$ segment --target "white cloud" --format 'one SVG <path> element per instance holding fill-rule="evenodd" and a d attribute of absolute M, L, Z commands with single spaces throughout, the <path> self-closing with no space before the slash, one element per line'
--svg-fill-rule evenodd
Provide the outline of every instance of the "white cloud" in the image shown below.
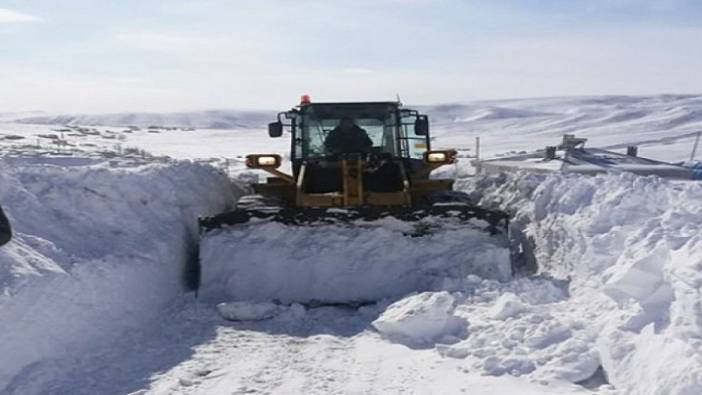
<path fill-rule="evenodd" d="M 12 23 L 33 22 L 37 22 L 42 20 L 41 18 L 31 15 L 8 9 L 0 8 L 0 23 Z"/>

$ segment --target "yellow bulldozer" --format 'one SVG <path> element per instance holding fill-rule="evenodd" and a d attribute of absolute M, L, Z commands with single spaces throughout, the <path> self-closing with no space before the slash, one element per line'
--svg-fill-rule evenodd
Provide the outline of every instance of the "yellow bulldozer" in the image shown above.
<path fill-rule="evenodd" d="M 246 157 L 246 167 L 269 172 L 266 182 L 253 184 L 254 194 L 242 197 L 232 211 L 200 219 L 199 259 L 201 270 L 200 295 L 218 302 L 232 300 L 273 300 L 306 303 L 361 303 L 399 296 L 408 292 L 431 289 L 444 278 L 464 278 L 468 273 L 501 280 L 511 275 L 507 214 L 475 206 L 466 194 L 453 190 L 454 180 L 430 176 L 434 169 L 457 162 L 456 150 L 432 150 L 428 116 L 394 102 L 316 103 L 304 97 L 300 105 L 278 115 L 278 120 L 268 125 L 269 137 L 280 138 L 287 128 L 291 140 L 290 161 L 285 164 L 279 154 L 253 154 Z"/>

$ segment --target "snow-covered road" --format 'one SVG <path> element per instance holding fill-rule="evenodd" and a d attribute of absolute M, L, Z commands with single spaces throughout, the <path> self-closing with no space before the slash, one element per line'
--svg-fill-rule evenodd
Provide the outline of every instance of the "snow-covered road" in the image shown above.
<path fill-rule="evenodd" d="M 579 386 L 555 381 L 532 382 L 525 378 L 481 376 L 478 370 L 466 365 L 462 359 L 446 357 L 432 349 L 415 349 L 388 342 L 369 327 L 378 312 L 374 309 L 360 310 L 337 307 L 324 307 L 306 310 L 300 306 L 270 320 L 247 323 L 234 323 L 223 320 L 211 305 L 195 302 L 190 298 L 177 302 L 160 324 L 147 330 L 130 333 L 107 344 L 101 349 L 68 359 L 45 361 L 17 377 L 4 392 L 10 394 L 227 394 L 426 394 L 431 393 L 487 395 L 509 393 L 536 394 L 550 393 L 569 394 L 585 394 L 591 392 Z"/>
<path fill-rule="evenodd" d="M 536 394 L 558 390 L 562 393 L 585 393 L 581 388 L 563 383 L 537 384 L 521 379 L 498 379 L 480 376 L 472 369 L 465 367 L 461 360 L 442 357 L 431 349 L 414 349 L 384 341 L 379 335 L 368 328 L 377 313 L 372 310 L 359 312 L 354 309 L 328 307 L 291 312 L 265 322 L 249 324 L 220 324 L 215 340 L 196 348 L 193 358 L 158 376 L 150 392 L 156 394 L 216 394 L 223 393 L 242 394 L 261 393 L 290 394 L 365 394 L 392 393 L 422 394 L 435 393 L 458 394 L 496 394 L 515 391 L 527 394 Z"/>

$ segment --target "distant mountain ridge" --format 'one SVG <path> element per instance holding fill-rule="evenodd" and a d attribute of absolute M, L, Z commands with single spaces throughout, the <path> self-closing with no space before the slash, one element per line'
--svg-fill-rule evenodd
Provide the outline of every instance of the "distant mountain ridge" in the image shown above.
<path fill-rule="evenodd" d="M 18 112 L 0 112 L 0 120 L 6 121 L 8 120 L 12 121 L 13 120 L 29 117 L 45 116 L 47 113 L 43 111 L 20 111 Z"/>
<path fill-rule="evenodd" d="M 406 105 L 429 115 L 433 126 L 469 126 L 476 129 L 517 125 L 522 129 L 536 128 L 562 133 L 568 133 L 593 127 L 628 123 L 633 128 L 643 124 L 660 128 L 687 128 L 698 127 L 702 121 L 702 95 L 652 95 L 648 96 L 583 96 L 476 101 L 461 103 L 440 103 L 432 105 Z M 0 120 L 11 120 L 18 123 L 52 125 L 114 126 L 124 127 L 129 126 L 147 127 L 153 126 L 207 129 L 230 129 L 265 128 L 266 124 L 276 119 L 276 111 L 251 111 L 234 109 L 163 113 L 132 112 L 105 114 L 58 114 L 34 113 L 0 114 Z"/>
<path fill-rule="evenodd" d="M 269 122 L 275 119 L 275 112 L 271 111 L 212 110 L 206 111 L 163 113 L 124 113 L 102 114 L 58 114 L 16 118 L 13 122 L 29 124 L 64 125 L 103 126 L 118 126 L 122 127 L 131 126 L 146 127 L 150 126 L 173 127 L 181 127 L 205 129 L 227 129 L 262 128 Z"/>

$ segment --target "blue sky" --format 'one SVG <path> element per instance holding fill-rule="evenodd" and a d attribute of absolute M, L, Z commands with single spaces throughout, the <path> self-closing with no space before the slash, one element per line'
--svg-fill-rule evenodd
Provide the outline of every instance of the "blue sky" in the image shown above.
<path fill-rule="evenodd" d="M 607 94 L 702 93 L 702 0 L 508 0 L 500 1 L 442 0 L 357 0 L 353 1 L 309 0 L 137 0 L 92 1 L 84 0 L 0 0 L 0 112 L 38 109 L 63 112 L 170 111 L 215 108 L 285 108 L 295 104 L 300 94 L 309 93 L 317 100 L 366 100 L 393 99 L 398 92 L 407 103 L 429 103 L 521 97 Z"/>

